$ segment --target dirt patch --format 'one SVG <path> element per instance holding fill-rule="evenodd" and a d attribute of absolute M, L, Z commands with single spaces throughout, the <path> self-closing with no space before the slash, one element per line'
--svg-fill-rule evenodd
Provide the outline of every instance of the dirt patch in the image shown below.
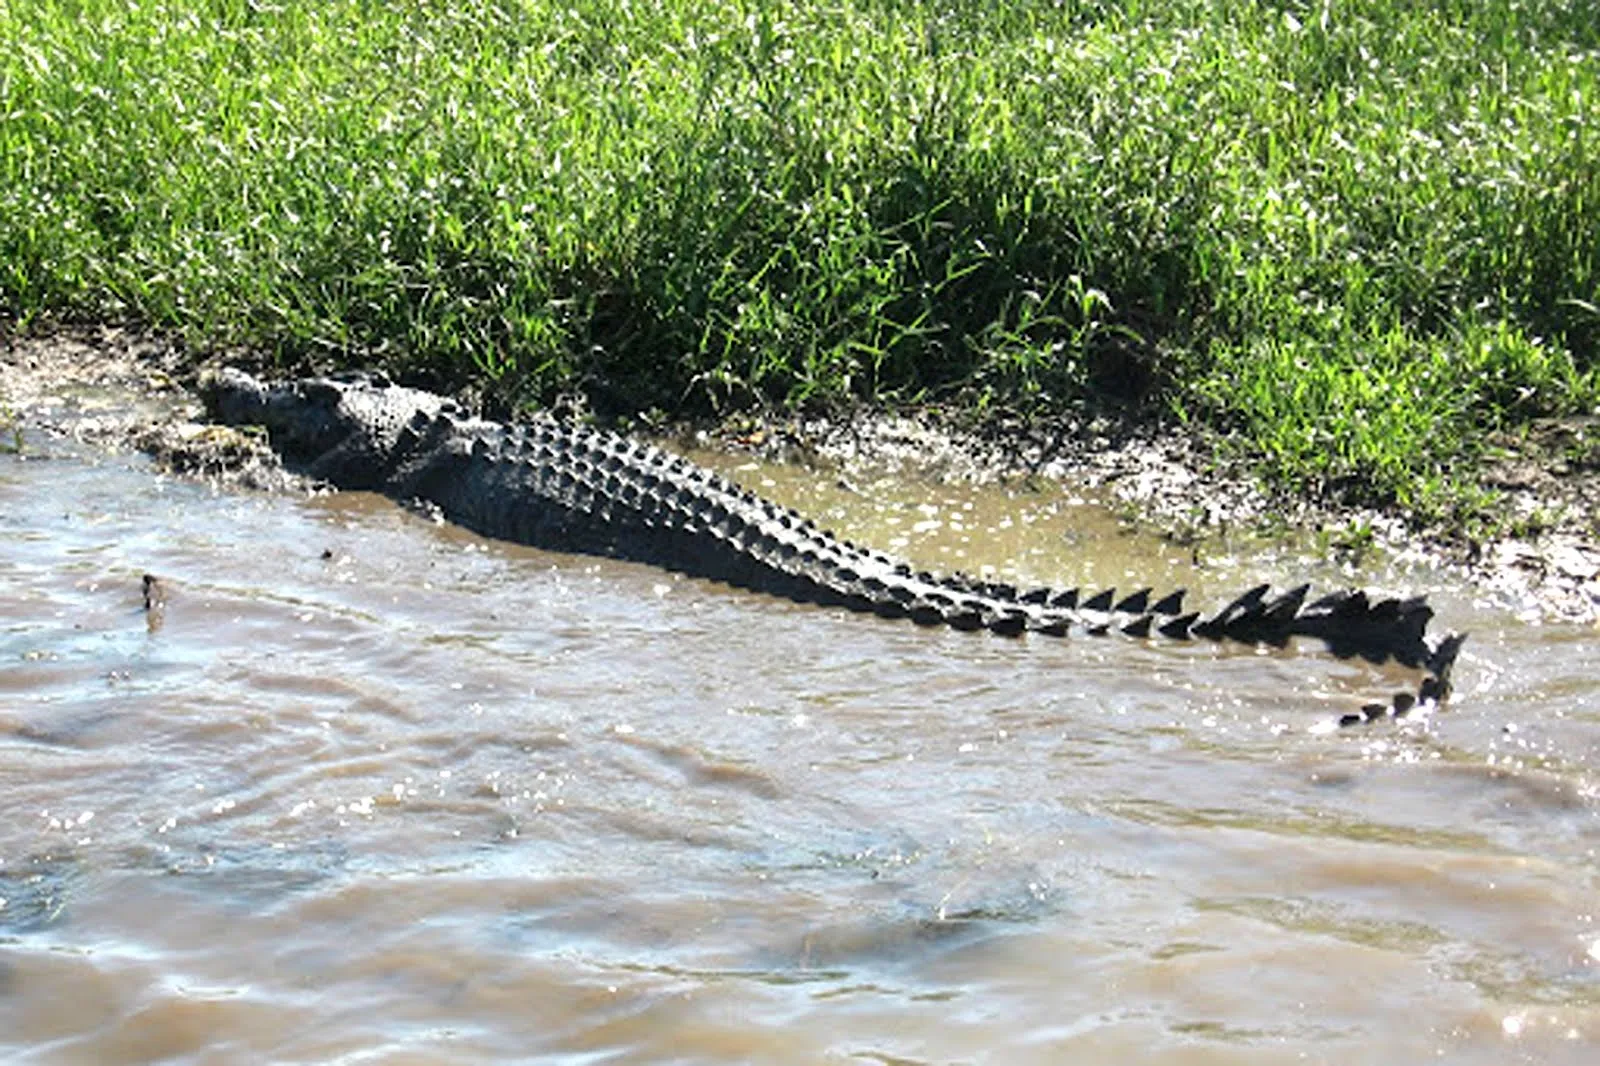
<path fill-rule="evenodd" d="M 1200 546 L 1232 530 L 1312 530 L 1326 535 L 1330 548 L 1356 560 L 1373 549 L 1430 562 L 1435 568 L 1456 572 L 1488 599 L 1529 621 L 1548 619 L 1600 625 L 1600 418 L 1539 422 L 1519 437 L 1494 442 L 1502 458 L 1487 467 L 1483 484 L 1498 493 L 1507 527 L 1520 533 L 1476 540 L 1455 529 L 1418 530 L 1393 513 L 1267 493 L 1245 468 L 1223 461 L 1199 434 L 1177 427 L 1094 418 L 1051 426 L 1048 431 L 1013 423 L 963 429 L 959 417 L 929 412 L 920 416 L 872 415 L 841 421 L 796 419 L 731 425 L 700 438 L 705 442 L 837 471 L 846 480 L 888 467 L 911 475 L 983 482 L 1043 479 L 1091 490 L 1114 504 L 1129 521 L 1176 542 Z"/>
<path fill-rule="evenodd" d="M 176 474 L 201 478 L 224 488 L 275 491 L 309 491 L 310 483 L 285 469 L 263 434 L 204 423 L 204 411 L 193 389 L 200 363 L 178 344 L 140 331 L 101 325 L 18 336 L 8 331 L 0 344 L 0 432 L 10 422 L 18 435 L 24 425 L 59 438 L 69 438 L 109 451 L 139 450 L 150 454 L 162 468 Z"/>
<path fill-rule="evenodd" d="M 1513 527 L 1527 530 L 1527 535 L 1465 545 L 1464 550 L 1470 565 L 1488 588 L 1517 602 L 1519 612 L 1529 618 L 1553 614 L 1594 623 L 1600 620 L 1600 418 L 1579 418 L 1539 420 L 1514 437 L 1509 435 L 1493 442 L 1499 457 L 1484 470 L 1484 484 L 1500 493 L 1506 517 Z"/>
<path fill-rule="evenodd" d="M 1494 442 L 1500 458 L 1485 471 L 1485 484 L 1500 493 L 1512 527 L 1527 531 L 1522 536 L 1475 542 L 1451 530 L 1417 532 L 1393 515 L 1268 495 L 1243 471 L 1220 462 L 1200 437 L 1176 428 L 1092 418 L 1040 427 L 991 421 L 975 428 L 950 415 L 928 410 L 914 415 L 866 413 L 847 419 L 734 419 L 715 430 L 696 432 L 695 441 L 826 469 L 846 481 L 895 472 L 926 478 L 983 482 L 1040 479 L 1098 492 L 1136 522 L 1180 542 L 1199 544 L 1232 528 L 1309 528 L 1329 532 L 1330 542 L 1356 552 L 1372 547 L 1432 556 L 1436 565 L 1457 570 L 1489 596 L 1525 618 L 1600 623 L 1600 418 L 1538 423 L 1518 437 Z M 165 469 L 227 488 L 312 492 L 316 486 L 286 470 L 260 434 L 207 424 L 192 386 L 209 363 L 171 341 L 130 329 L 104 326 L 21 334 L 7 331 L 0 346 L 0 445 L 8 426 L 25 425 L 108 448 L 145 450 Z"/>

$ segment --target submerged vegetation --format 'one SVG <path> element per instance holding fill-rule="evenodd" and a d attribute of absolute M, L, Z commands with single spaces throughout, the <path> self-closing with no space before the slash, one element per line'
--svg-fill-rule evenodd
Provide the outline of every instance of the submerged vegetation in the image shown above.
<path fill-rule="evenodd" d="M 0 6 L 0 312 L 10 316 L 129 317 L 209 345 L 250 344 L 286 363 L 378 362 L 452 386 L 476 380 L 505 403 L 536 402 L 576 390 L 607 409 L 698 410 L 932 398 L 1041 413 L 1092 400 L 1212 426 L 1278 484 L 1437 515 L 1476 499 L 1464 478 L 1489 433 L 1592 407 L 1600 396 L 1600 21 L 1571 0 L 1169 0 L 424 0 L 273 3 L 262 0 L 36 0 Z"/>

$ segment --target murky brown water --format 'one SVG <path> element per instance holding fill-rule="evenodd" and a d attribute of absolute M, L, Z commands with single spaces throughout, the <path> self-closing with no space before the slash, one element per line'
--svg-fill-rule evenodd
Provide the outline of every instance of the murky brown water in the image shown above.
<path fill-rule="evenodd" d="M 486 542 L 363 495 L 300 500 L 221 494 L 36 434 L 24 459 L 0 454 L 0 1059 L 22 1063 L 593 1063 L 964 1063 L 1593 1062 L 1600 1043 L 1600 692 L 1593 631 L 1519 625 L 1427 574 L 1367 571 L 1360 582 L 1429 588 L 1447 626 L 1473 630 L 1454 705 L 1428 725 L 1317 735 L 1307 727 L 1407 677 L 1321 655 L 941 632 L 785 603 L 656 571 Z M 1187 583 L 1213 602 L 1257 578 L 1347 583 L 1349 575 L 1253 544 L 1205 554 L 1126 535 L 1104 513 L 1059 496 L 896 483 L 854 493 L 808 475 L 746 468 L 735 475 L 860 537 L 929 562 L 1058 581 Z M 171 585 L 162 625 L 148 625 L 139 588 L 147 570 Z"/>

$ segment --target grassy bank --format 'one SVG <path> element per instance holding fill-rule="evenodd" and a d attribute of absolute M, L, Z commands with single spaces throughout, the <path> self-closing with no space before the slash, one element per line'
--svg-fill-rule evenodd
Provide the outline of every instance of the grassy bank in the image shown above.
<path fill-rule="evenodd" d="M 0 308 L 11 315 L 129 316 L 206 343 L 263 346 L 284 361 L 381 361 L 455 384 L 474 377 L 513 402 L 579 389 L 605 408 L 685 410 L 928 396 L 1035 410 L 1106 397 L 1216 426 L 1278 482 L 1436 513 L 1464 499 L 1457 472 L 1479 455 L 1486 433 L 1596 404 L 1600 340 L 1600 32 L 1585 4 L 1548 0 L 1477 0 L 1423 5 L 1373 0 L 1210 0 L 980 3 L 975 0 L 544 0 L 275 3 L 227 0 L 37 0 L 0 4 Z"/>

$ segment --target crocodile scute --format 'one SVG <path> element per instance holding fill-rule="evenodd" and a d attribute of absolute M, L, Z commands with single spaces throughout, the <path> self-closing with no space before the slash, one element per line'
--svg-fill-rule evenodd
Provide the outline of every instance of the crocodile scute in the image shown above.
<path fill-rule="evenodd" d="M 1260 584 L 1211 614 L 1184 609 L 1185 592 L 1024 588 L 957 574 L 933 575 L 881 552 L 835 537 L 791 509 L 781 507 L 680 456 L 628 437 L 543 416 L 508 424 L 473 417 L 451 400 L 365 372 L 268 384 L 231 367 L 209 374 L 201 388 L 212 419 L 231 424 L 264 426 L 275 448 L 307 475 L 342 489 L 378 491 L 400 500 L 426 500 L 448 519 L 487 536 L 545 549 L 601 555 L 646 563 L 783 597 L 930 625 L 1011 635 L 1121 635 L 1141 639 L 1208 640 L 1281 645 L 1296 637 L 1318 638 L 1337 656 L 1397 662 L 1426 672 L 1420 687 L 1341 718 L 1347 724 L 1435 705 L 1449 696 L 1451 670 L 1464 638 L 1456 633 L 1434 641 L 1425 632 L 1434 612 L 1423 597 L 1374 599 L 1360 589 L 1339 590 L 1312 600 L 1308 584 L 1277 593 Z"/>

